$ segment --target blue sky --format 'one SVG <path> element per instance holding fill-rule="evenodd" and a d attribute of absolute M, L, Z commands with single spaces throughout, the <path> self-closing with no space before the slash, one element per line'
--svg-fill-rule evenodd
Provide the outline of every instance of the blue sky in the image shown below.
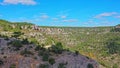
<path fill-rule="evenodd" d="M 37 25 L 44 26 L 76 26 L 80 27 L 87 26 L 87 27 L 94 26 L 111 26 L 115 25 L 120 24 L 120 1 L 118 0 L 0 0 L 0 19 L 3 19 L 14 22 L 29 22 L 33 23 Z"/>

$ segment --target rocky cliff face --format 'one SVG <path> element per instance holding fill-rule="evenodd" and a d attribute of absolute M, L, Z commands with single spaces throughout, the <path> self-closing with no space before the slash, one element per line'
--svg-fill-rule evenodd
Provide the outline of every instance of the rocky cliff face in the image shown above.
<path fill-rule="evenodd" d="M 64 51 L 60 54 L 56 54 L 52 52 L 51 53 L 49 56 L 49 57 L 54 59 L 55 60 L 54 63 L 51 64 L 50 60 L 46 61 L 43 61 L 42 58 L 43 58 L 42 56 L 38 56 L 39 52 L 37 51 L 35 51 L 36 46 L 33 44 L 26 44 L 18 50 L 17 51 L 13 50 L 14 48 L 7 43 L 11 43 L 9 42 L 13 41 L 17 39 L 11 38 L 7 39 L 7 40 L 3 38 L 0 38 L 0 59 L 3 63 L 4 64 L 0 63 L 0 68 L 11 68 L 9 67 L 14 66 L 14 68 L 99 68 L 99 64 L 94 60 L 80 54 L 78 54 L 68 51 Z M 34 54 L 30 54 L 25 56 L 26 55 L 21 55 L 21 51 L 23 51 L 25 49 L 29 50 L 25 52 L 29 53 L 28 52 L 28 51 L 33 53 Z"/>

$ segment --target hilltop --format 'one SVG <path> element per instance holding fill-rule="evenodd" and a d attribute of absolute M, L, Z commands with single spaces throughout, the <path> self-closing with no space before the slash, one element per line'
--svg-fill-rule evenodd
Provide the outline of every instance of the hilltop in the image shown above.
<path fill-rule="evenodd" d="M 120 62 L 120 54 L 119 56 L 120 50 L 119 51 L 120 47 L 120 30 L 119 25 L 115 26 L 101 27 L 49 27 L 37 26 L 33 24 L 24 22 L 22 23 L 14 23 L 3 20 L 0 20 L 0 33 L 1 37 L 2 37 L 6 39 L 10 38 L 14 38 L 25 41 L 26 38 L 31 44 L 38 45 L 44 45 L 45 48 L 48 48 L 52 46 L 52 45 L 56 45 L 59 42 L 61 42 L 63 46 L 63 49 L 66 49 L 70 51 L 72 55 L 75 52 L 77 52 L 83 55 L 88 56 L 88 58 L 91 58 L 95 60 L 100 64 L 100 68 L 119 68 Z M 65 51 L 65 54 L 67 57 L 66 53 Z M 69 58 L 71 56 L 70 54 Z M 73 61 L 68 61 L 71 62 Z M 60 56 L 62 56 L 61 54 Z"/>

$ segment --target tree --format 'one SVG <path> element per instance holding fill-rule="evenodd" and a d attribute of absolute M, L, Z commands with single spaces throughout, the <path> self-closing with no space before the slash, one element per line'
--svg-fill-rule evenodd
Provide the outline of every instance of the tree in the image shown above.
<path fill-rule="evenodd" d="M 12 37 L 18 38 L 19 37 L 25 33 L 23 33 L 19 31 L 18 32 L 14 32 Z"/>
<path fill-rule="evenodd" d="M 51 51 L 57 54 L 61 54 L 63 50 L 63 47 L 61 43 L 59 41 L 56 45 L 52 45 L 49 49 Z"/>

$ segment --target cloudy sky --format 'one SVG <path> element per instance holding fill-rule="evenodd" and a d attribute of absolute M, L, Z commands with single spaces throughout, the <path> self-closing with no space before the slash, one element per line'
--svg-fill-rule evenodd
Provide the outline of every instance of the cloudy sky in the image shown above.
<path fill-rule="evenodd" d="M 120 24 L 120 1 L 118 0 L 0 0 L 0 19 L 3 19 L 14 22 L 25 22 L 23 21 L 29 22 L 42 26 L 80 26 L 78 27 L 85 26 L 111 26 L 115 25 Z"/>

